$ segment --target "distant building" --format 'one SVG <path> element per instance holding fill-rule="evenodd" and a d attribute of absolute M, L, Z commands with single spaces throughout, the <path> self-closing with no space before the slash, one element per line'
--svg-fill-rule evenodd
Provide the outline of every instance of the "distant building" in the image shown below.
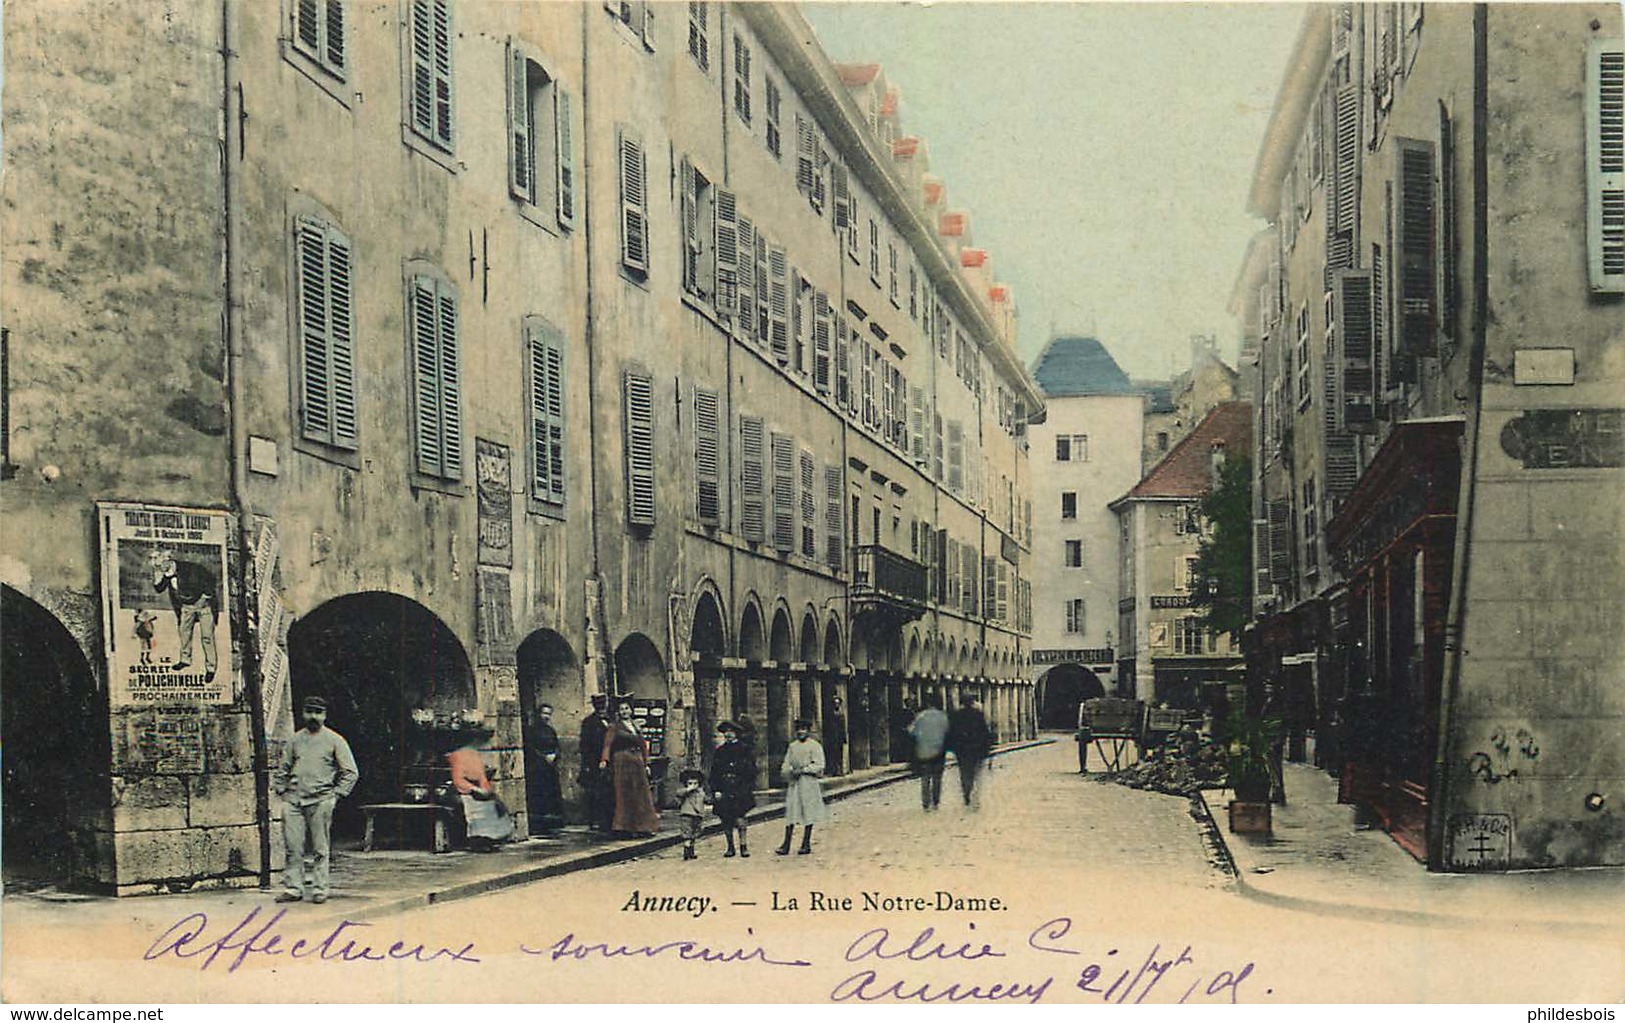
<path fill-rule="evenodd" d="M 1140 381 L 1135 384 L 1148 396 L 1144 425 L 1142 472 L 1146 472 L 1159 461 L 1217 405 L 1243 397 L 1244 385 L 1236 370 L 1226 364 L 1218 354 L 1216 339 L 1209 334 L 1190 337 L 1190 362 L 1187 368 L 1168 381 Z"/>
<path fill-rule="evenodd" d="M 1290 755 L 1312 758 L 1340 780 L 1342 796 L 1432 869 L 1464 871 L 1625 863 L 1625 819 L 1609 789 L 1624 773 L 1625 590 L 1620 587 L 1625 468 L 1621 294 L 1625 292 L 1625 47 L 1618 4 L 1478 5 L 1387 3 L 1312 5 L 1286 69 L 1257 164 L 1248 207 L 1272 226 L 1248 248 L 1237 293 L 1245 350 L 1256 350 L 1256 620 L 1246 638 L 1254 701 L 1283 712 L 1292 733 Z"/>
<path fill-rule="evenodd" d="M 1216 634 L 1204 625 L 1201 612 L 1193 603 L 1195 569 L 1202 538 L 1209 528 L 1200 513 L 1200 503 L 1215 483 L 1227 458 L 1245 457 L 1251 446 L 1251 408 L 1246 402 L 1229 402 L 1218 405 L 1133 487 L 1110 504 L 1118 537 L 1119 568 L 1118 633 L 1122 638 L 1117 672 L 1122 693 L 1152 703 L 1193 709 L 1207 704 L 1205 687 L 1238 683 L 1243 662 L 1235 636 Z"/>
<path fill-rule="evenodd" d="M 1055 728 L 1075 726 L 1077 700 L 1116 691 L 1118 566 L 1116 522 L 1106 505 L 1140 476 L 1141 417 L 1144 399 L 1103 344 L 1093 337 L 1062 336 L 1051 339 L 1034 363 L 1033 374 L 1046 399 L 1047 419 L 1029 428 L 1033 469 L 1033 674 L 1038 683 L 1040 725 Z"/>

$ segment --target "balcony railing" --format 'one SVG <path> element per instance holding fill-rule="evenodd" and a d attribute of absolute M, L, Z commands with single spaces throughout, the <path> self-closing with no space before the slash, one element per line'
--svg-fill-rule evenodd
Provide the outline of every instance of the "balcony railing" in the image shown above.
<path fill-rule="evenodd" d="M 926 566 L 898 553 L 877 545 L 861 545 L 856 548 L 855 568 L 852 587 L 855 595 L 877 596 L 923 606 L 928 601 L 928 579 Z"/>

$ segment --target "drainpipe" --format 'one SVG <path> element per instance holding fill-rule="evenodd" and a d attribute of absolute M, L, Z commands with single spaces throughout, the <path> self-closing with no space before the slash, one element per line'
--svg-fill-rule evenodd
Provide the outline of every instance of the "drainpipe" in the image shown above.
<path fill-rule="evenodd" d="M 612 691 L 614 683 L 603 674 L 607 659 L 601 616 L 602 600 L 599 526 L 599 507 L 597 454 L 599 450 L 596 415 L 597 373 L 595 334 L 596 326 L 594 280 L 594 234 L 592 223 L 594 181 L 591 120 L 592 107 L 589 71 L 592 5 L 582 3 L 581 8 L 582 71 L 580 89 L 583 126 L 581 153 L 581 232 L 584 250 L 585 304 L 584 336 L 588 370 L 589 503 L 588 510 L 591 568 L 586 588 L 585 624 L 585 662 L 590 666 L 587 679 L 590 690 L 606 694 Z"/>
<path fill-rule="evenodd" d="M 1479 454 L 1489 305 L 1487 265 L 1488 248 L 1487 63 L 1487 4 L 1479 3 L 1474 6 L 1473 29 L 1472 173 L 1473 177 L 1473 328 L 1468 360 L 1468 406 L 1465 417 L 1461 479 L 1458 495 L 1451 582 L 1446 630 L 1447 672 L 1438 709 L 1438 730 L 1429 796 L 1427 831 L 1428 870 L 1444 871 L 1445 808 L 1443 800 L 1453 745 L 1450 738 L 1451 712 L 1458 701 L 1466 651 L 1462 647 L 1476 478 Z"/>
<path fill-rule="evenodd" d="M 243 133 L 245 120 L 235 47 L 237 35 L 237 9 L 235 0 L 223 0 L 221 8 L 221 52 L 223 63 L 223 157 L 221 170 L 224 226 L 223 261 L 225 300 L 223 316 L 227 350 L 227 380 L 231 458 L 232 509 L 237 518 L 242 565 L 250 564 L 253 550 L 252 505 L 248 494 L 246 397 L 240 268 L 241 186 L 239 168 L 243 158 Z M 258 831 L 260 887 L 268 889 L 271 879 L 271 839 L 266 730 L 256 642 L 243 643 L 242 669 L 252 735 L 256 827 Z M 245 608 L 250 607 L 250 594 L 239 584 L 239 599 Z"/>

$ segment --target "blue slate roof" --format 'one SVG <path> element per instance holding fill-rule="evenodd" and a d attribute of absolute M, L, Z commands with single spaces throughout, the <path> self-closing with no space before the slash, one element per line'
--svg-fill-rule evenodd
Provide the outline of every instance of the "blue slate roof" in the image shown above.
<path fill-rule="evenodd" d="M 1033 364 L 1033 377 L 1048 397 L 1063 397 L 1093 395 L 1131 395 L 1139 392 L 1099 339 L 1083 336 L 1059 336 L 1050 340 Z"/>

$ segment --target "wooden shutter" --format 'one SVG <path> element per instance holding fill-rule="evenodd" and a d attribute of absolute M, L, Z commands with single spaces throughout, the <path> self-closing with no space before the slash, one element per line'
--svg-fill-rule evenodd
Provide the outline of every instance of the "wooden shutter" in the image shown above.
<path fill-rule="evenodd" d="M 1591 41 L 1588 49 L 1585 99 L 1587 191 L 1587 257 L 1589 286 L 1594 293 L 1625 293 L 1625 42 L 1617 38 Z"/>
<path fill-rule="evenodd" d="M 840 465 L 825 466 L 825 506 L 826 562 L 831 571 L 840 571 L 844 566 L 843 540 L 844 536 L 843 512 L 844 480 Z"/>
<path fill-rule="evenodd" d="M 765 428 L 763 420 L 759 417 L 741 416 L 740 421 L 741 449 L 740 473 L 741 485 L 741 531 L 748 541 L 759 543 L 765 539 L 765 469 L 764 462 Z"/>
<path fill-rule="evenodd" d="M 891 367 L 877 352 L 877 362 L 881 380 L 881 394 L 882 398 L 880 426 L 883 438 L 889 443 L 895 443 L 896 439 L 894 426 L 896 414 L 897 399 L 894 376 Z"/>
<path fill-rule="evenodd" d="M 527 62 L 523 53 L 511 43 L 507 47 L 508 66 L 509 160 L 510 193 L 529 203 L 535 203 L 533 121 L 528 84 Z"/>
<path fill-rule="evenodd" d="M 573 229 L 575 218 L 575 188 L 576 172 L 573 123 L 573 102 L 571 93 L 555 80 L 554 87 L 556 167 L 556 198 L 557 218 L 561 227 Z"/>
<path fill-rule="evenodd" d="M 851 382 L 850 347 L 845 316 L 837 311 L 834 317 L 834 344 L 835 394 L 837 407 L 850 414 L 853 402 Z"/>
<path fill-rule="evenodd" d="M 622 234 L 622 262 L 628 268 L 647 275 L 649 266 L 646 173 L 646 157 L 641 143 L 622 131 L 618 140 Z"/>
<path fill-rule="evenodd" d="M 322 27 L 318 0 L 298 0 L 294 14 L 294 41 L 300 50 L 319 60 L 321 55 L 320 38 Z"/>
<path fill-rule="evenodd" d="M 812 451 L 804 449 L 800 452 L 799 465 L 799 496 L 801 531 L 801 554 L 811 560 L 817 557 L 816 537 L 817 527 L 816 500 L 815 492 L 816 482 L 816 465 Z"/>
<path fill-rule="evenodd" d="M 530 365 L 531 459 L 531 487 L 536 499 L 562 504 L 565 495 L 564 436 L 564 352 L 560 337 L 533 323 L 527 329 L 527 347 Z"/>
<path fill-rule="evenodd" d="M 624 405 L 624 435 L 628 522 L 635 526 L 651 526 L 655 524 L 656 507 L 653 422 L 653 380 L 648 374 L 629 371 L 623 377 Z"/>
<path fill-rule="evenodd" d="M 941 414 L 933 409 L 934 436 L 932 460 L 932 474 L 935 479 L 940 482 L 944 479 L 944 423 Z"/>
<path fill-rule="evenodd" d="M 771 285 L 769 269 L 769 250 L 767 240 L 759 228 L 756 233 L 754 256 L 755 263 L 754 284 L 757 306 L 751 329 L 750 335 L 758 345 L 767 345 L 770 332 L 770 303 Z"/>
<path fill-rule="evenodd" d="M 460 479 L 462 462 L 462 437 L 460 360 L 458 337 L 456 297 L 447 286 L 441 286 L 438 298 L 440 360 L 439 364 L 442 432 L 442 475 L 449 479 Z"/>
<path fill-rule="evenodd" d="M 827 293 L 818 290 L 814 295 L 813 310 L 813 374 L 814 386 L 818 393 L 827 395 L 831 390 L 832 329 L 832 311 Z"/>
<path fill-rule="evenodd" d="M 694 393 L 695 465 L 695 489 L 697 497 L 697 516 L 701 522 L 712 525 L 720 522 L 720 403 L 717 391 L 696 388 Z"/>
<path fill-rule="evenodd" d="M 791 320 L 790 329 L 790 336 L 792 340 L 792 355 L 791 364 L 797 373 L 805 374 L 808 368 L 806 355 L 807 349 L 808 317 L 805 310 L 806 295 L 809 290 L 808 284 L 796 269 L 792 268 L 790 272 L 790 288 L 789 292 Z"/>
<path fill-rule="evenodd" d="M 779 552 L 787 554 L 795 549 L 795 447 L 793 439 L 787 435 L 774 432 L 771 437 L 773 529 L 773 545 Z"/>
<path fill-rule="evenodd" d="M 1400 351 L 1410 357 L 1435 354 L 1436 349 L 1435 322 L 1435 226 L 1434 147 L 1431 142 L 1400 138 L 1396 141 L 1397 173 L 1396 274 L 1398 289 L 1396 300 Z"/>
<path fill-rule="evenodd" d="M 734 324 L 737 333 L 744 337 L 753 337 L 757 305 L 756 296 L 756 268 L 755 257 L 756 233 L 753 221 L 741 215 L 737 220 L 737 295 Z"/>
<path fill-rule="evenodd" d="M 833 216 L 833 224 L 836 230 L 844 231 L 848 229 L 851 223 L 851 197 L 849 175 L 847 168 L 839 162 L 832 162 L 829 168 L 834 205 Z"/>
<path fill-rule="evenodd" d="M 740 260 L 740 231 L 737 198 L 735 192 L 717 187 L 714 193 L 715 301 L 718 312 L 731 317 L 735 315 L 739 306 Z"/>
<path fill-rule="evenodd" d="M 797 112 L 795 119 L 797 138 L 797 155 L 796 176 L 797 188 L 810 198 L 814 189 L 818 148 L 816 134 L 814 125 Z"/>
<path fill-rule="evenodd" d="M 412 54 L 412 124 L 418 133 L 449 150 L 453 143 L 453 131 L 450 16 L 448 0 L 413 0 L 411 14 Z"/>
<path fill-rule="evenodd" d="M 1291 582 L 1292 521 L 1290 501 L 1286 499 L 1268 501 L 1269 559 L 1270 582 L 1282 586 Z"/>
<path fill-rule="evenodd" d="M 926 432 L 925 428 L 926 412 L 925 388 L 913 385 L 910 389 L 910 417 L 911 451 L 912 459 L 916 465 L 924 467 L 930 463 L 926 445 Z"/>
<path fill-rule="evenodd" d="M 769 329 L 772 352 L 779 365 L 787 365 L 790 359 L 789 316 L 789 270 L 785 250 L 782 246 L 774 245 L 769 247 L 768 261 L 770 280 L 770 298 Z"/>
<path fill-rule="evenodd" d="M 1008 565 L 1001 560 L 995 562 L 997 575 L 996 586 L 996 602 L 991 617 L 1001 622 L 1008 621 L 1008 612 L 1009 580 Z"/>
<path fill-rule="evenodd" d="M 681 259 L 682 288 L 692 293 L 698 290 L 699 280 L 698 260 L 700 252 L 695 171 L 686 157 L 679 162 L 678 191 L 682 246 Z"/>
<path fill-rule="evenodd" d="M 1367 271 L 1342 271 L 1334 281 L 1334 307 L 1337 346 L 1334 355 L 1340 363 L 1336 399 L 1336 425 L 1341 430 L 1351 432 L 1368 432 L 1374 429 L 1374 379 L 1372 358 L 1374 343 L 1372 311 L 1371 273 Z"/>
<path fill-rule="evenodd" d="M 332 431 L 330 443 L 337 447 L 354 449 L 358 442 L 358 416 L 354 337 L 353 264 L 353 248 L 348 237 L 330 225 L 326 233 L 327 246 L 329 354 L 330 358 Z"/>
<path fill-rule="evenodd" d="M 963 426 L 957 421 L 950 421 L 947 426 L 948 448 L 948 487 L 952 493 L 962 494 L 965 484 L 964 461 L 964 447 Z"/>
<path fill-rule="evenodd" d="M 331 226 L 311 218 L 300 218 L 296 225 L 298 313 L 301 367 L 301 434 L 308 439 L 351 450 L 357 445 L 357 417 L 354 357 L 351 247 L 348 238 Z"/>

